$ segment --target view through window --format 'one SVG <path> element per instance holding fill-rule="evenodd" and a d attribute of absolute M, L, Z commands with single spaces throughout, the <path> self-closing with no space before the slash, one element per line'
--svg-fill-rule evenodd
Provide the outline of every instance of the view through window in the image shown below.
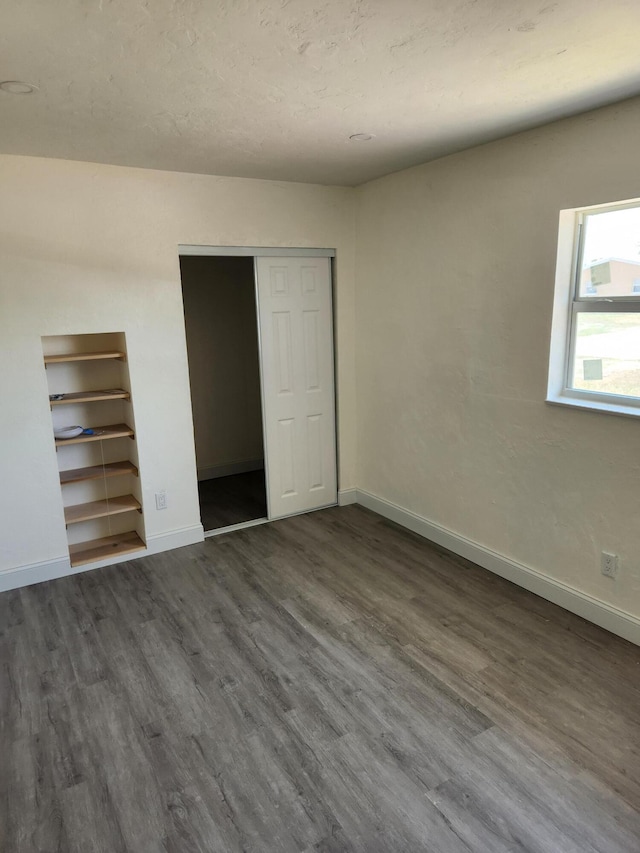
<path fill-rule="evenodd" d="M 571 342 L 569 363 L 568 388 L 593 394 L 640 398 L 640 203 L 581 214 L 581 234 L 578 252 L 578 272 L 572 309 Z"/>

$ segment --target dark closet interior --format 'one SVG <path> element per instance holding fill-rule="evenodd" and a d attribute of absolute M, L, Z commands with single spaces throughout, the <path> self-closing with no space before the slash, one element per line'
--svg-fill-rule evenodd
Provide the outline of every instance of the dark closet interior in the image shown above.
<path fill-rule="evenodd" d="M 180 263 L 191 391 L 201 516 L 205 532 L 267 517 L 257 317 L 253 257 L 181 256 Z"/>

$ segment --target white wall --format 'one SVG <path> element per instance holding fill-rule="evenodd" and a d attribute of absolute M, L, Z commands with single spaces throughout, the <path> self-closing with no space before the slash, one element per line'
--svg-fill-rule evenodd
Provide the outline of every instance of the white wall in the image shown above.
<path fill-rule="evenodd" d="M 640 423 L 633 419 L 553 407 L 545 402 L 559 209 L 640 196 L 637 141 L 640 134 L 640 101 L 634 100 L 462 153 L 370 183 L 358 190 L 357 304 L 358 487 L 574 589 L 638 616 L 640 611 Z M 617 582 L 600 576 L 599 560 L 602 549 L 620 554 L 621 572 Z"/>
<path fill-rule="evenodd" d="M 263 459 L 263 443 L 256 303 L 253 257 L 182 257 L 181 270 L 197 468 L 200 479 L 219 475 L 220 467 Z"/>
<path fill-rule="evenodd" d="M 352 190 L 308 185 L 200 176 L 4 155 L 0 159 L 0 324 L 0 376 L 1 504 L 0 571 L 65 559 L 67 551 L 40 336 L 115 331 L 126 332 L 147 537 L 159 547 L 178 531 L 197 529 L 199 522 L 191 413 L 177 244 L 333 247 L 337 249 L 337 326 L 340 460 L 342 488 L 354 486 L 353 223 Z M 156 512 L 153 493 L 166 489 L 169 509 Z"/>

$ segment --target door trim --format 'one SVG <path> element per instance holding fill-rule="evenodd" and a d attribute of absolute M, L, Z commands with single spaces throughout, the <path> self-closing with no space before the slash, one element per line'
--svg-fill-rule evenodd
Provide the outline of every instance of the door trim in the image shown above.
<path fill-rule="evenodd" d="M 204 539 L 237 529 L 259 525 L 277 519 L 272 519 L 269 492 L 269 467 L 267 454 L 263 372 L 263 353 L 261 333 L 257 267 L 258 257 L 329 257 L 329 267 L 331 302 L 331 323 L 332 345 L 331 352 L 334 404 L 333 429 L 334 433 L 337 501 L 326 506 L 291 514 L 295 515 L 339 505 L 340 488 L 340 470 L 339 461 L 340 447 L 338 427 L 337 325 L 337 309 L 335 267 L 336 250 L 332 248 L 226 246 L 215 246 L 196 244 L 178 244 L 178 257 L 183 256 L 222 257 L 254 257 L 253 265 L 260 376 L 265 482 L 267 509 L 267 517 L 240 523 L 226 528 L 217 528 L 204 532 Z M 191 407 L 193 403 L 190 396 Z"/>
<path fill-rule="evenodd" d="M 270 494 L 270 469 L 267 442 L 267 428 L 265 406 L 264 359 L 262 333 L 262 325 L 260 319 L 260 309 L 257 262 L 258 264 L 258 256 L 253 256 L 253 263 L 254 291 L 255 296 L 256 318 L 258 340 L 259 362 L 260 390 L 262 424 L 263 440 L 263 448 L 267 517 L 268 521 L 272 519 L 272 512 Z"/>
<path fill-rule="evenodd" d="M 297 247 L 293 248 L 232 246 L 214 246 L 183 244 L 178 244 L 178 254 L 185 256 L 235 256 L 242 257 L 246 256 L 277 257 L 281 256 L 294 257 L 325 257 L 334 258 L 337 250 L 329 248 L 303 248 Z"/>

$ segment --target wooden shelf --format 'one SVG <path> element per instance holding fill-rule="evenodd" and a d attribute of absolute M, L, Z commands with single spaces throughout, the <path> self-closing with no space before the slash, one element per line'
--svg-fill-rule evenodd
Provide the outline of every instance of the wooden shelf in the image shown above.
<path fill-rule="evenodd" d="M 147 548 L 136 532 L 124 533 L 76 544 L 69 546 L 71 567 L 73 567 L 135 552 Z"/>
<path fill-rule="evenodd" d="M 94 435 L 80 435 L 74 438 L 66 439 L 55 438 L 55 443 L 56 447 L 60 446 L 104 440 L 126 437 L 133 438 L 134 432 L 127 424 L 117 424 L 98 427 L 93 427 Z"/>
<path fill-rule="evenodd" d="M 122 361 L 126 359 L 126 354 L 121 351 L 111 350 L 109 351 L 61 354 L 57 355 L 48 355 L 44 356 L 44 365 L 61 363 L 112 359 L 116 359 Z"/>
<path fill-rule="evenodd" d="M 86 503 L 69 506 L 64 508 L 65 525 L 67 525 L 122 513 L 135 510 L 141 510 L 141 506 L 137 499 L 131 495 L 125 495 L 107 499 L 99 500 Z"/>
<path fill-rule="evenodd" d="M 62 395 L 62 399 L 50 399 L 50 406 L 57 406 L 78 403 L 82 403 L 112 400 L 130 400 L 130 393 L 122 389 L 112 389 L 110 390 L 99 390 L 82 392 L 66 393 Z"/>
<path fill-rule="evenodd" d="M 115 462 L 97 465 L 63 471 L 60 472 L 60 479 L 61 485 L 92 480 L 101 480 L 106 477 L 107 478 L 123 475 L 130 474 L 138 477 L 138 469 L 134 464 L 128 461 Z"/>

